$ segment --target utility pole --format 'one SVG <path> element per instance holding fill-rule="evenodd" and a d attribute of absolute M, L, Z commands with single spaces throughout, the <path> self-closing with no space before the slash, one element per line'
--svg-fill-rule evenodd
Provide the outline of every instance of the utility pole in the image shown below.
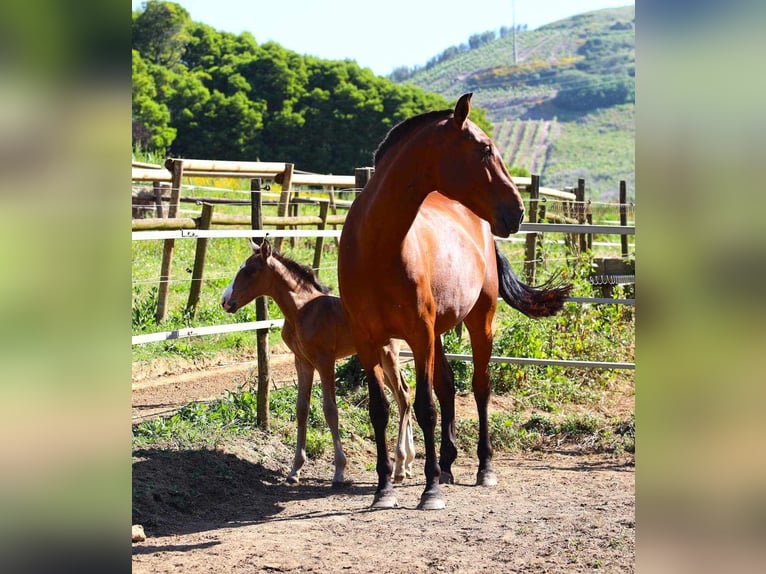
<path fill-rule="evenodd" d="M 517 30 L 515 12 L 515 0 L 512 0 L 513 37 L 513 64 L 516 65 L 517 63 Z"/>

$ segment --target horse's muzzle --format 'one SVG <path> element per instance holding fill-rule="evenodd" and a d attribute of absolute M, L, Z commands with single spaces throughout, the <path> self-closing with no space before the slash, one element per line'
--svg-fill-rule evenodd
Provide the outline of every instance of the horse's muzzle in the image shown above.
<path fill-rule="evenodd" d="M 237 309 L 237 305 L 235 301 L 228 301 L 227 302 L 225 298 L 222 298 L 221 303 L 222 306 L 225 311 L 229 313 L 234 313 Z"/>
<path fill-rule="evenodd" d="M 519 229 L 522 222 L 523 222 L 525 213 L 523 209 L 521 209 L 518 219 L 514 218 L 510 213 L 503 212 L 498 219 L 492 229 L 493 234 L 500 237 L 506 237 L 517 232 Z"/>

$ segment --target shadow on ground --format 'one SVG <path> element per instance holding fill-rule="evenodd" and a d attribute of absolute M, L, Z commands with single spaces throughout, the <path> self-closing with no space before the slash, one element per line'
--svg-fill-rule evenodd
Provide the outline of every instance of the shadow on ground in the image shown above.
<path fill-rule="evenodd" d="M 284 483 L 284 473 L 271 470 L 258 463 L 245 460 L 235 455 L 215 450 L 177 450 L 146 449 L 133 452 L 134 458 L 132 480 L 132 522 L 143 526 L 147 534 L 154 537 L 198 532 L 277 519 L 287 501 L 308 500 L 340 493 L 372 497 L 374 484 L 352 484 L 339 489 L 333 489 L 329 480 L 303 479 L 301 486 L 289 486 Z"/>

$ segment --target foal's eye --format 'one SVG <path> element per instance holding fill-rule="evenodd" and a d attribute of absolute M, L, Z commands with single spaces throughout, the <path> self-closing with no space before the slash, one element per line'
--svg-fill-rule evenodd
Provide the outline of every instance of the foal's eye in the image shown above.
<path fill-rule="evenodd" d="M 484 147 L 482 154 L 482 162 L 484 163 L 488 163 L 492 156 L 492 146 L 488 145 Z"/>

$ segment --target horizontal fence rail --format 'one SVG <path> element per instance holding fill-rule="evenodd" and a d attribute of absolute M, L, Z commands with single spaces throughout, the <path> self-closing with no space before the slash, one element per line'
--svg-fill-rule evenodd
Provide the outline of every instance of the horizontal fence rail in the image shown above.
<path fill-rule="evenodd" d="M 156 240 L 186 238 L 291 237 L 340 237 L 341 230 L 238 229 L 222 230 L 180 229 L 159 231 L 133 231 L 132 240 Z M 200 336 L 283 327 L 284 319 L 270 320 L 209 326 L 193 327 L 163 332 L 132 336 L 132 346 L 154 342 Z M 635 369 L 635 363 L 511 357 L 492 356 L 489 361 L 499 363 L 511 363 L 529 365 L 544 365 L 580 368 L 623 369 Z M 532 224 L 526 223 L 521 225 L 520 233 L 556 232 L 573 233 L 592 233 L 630 235 L 635 234 L 635 227 L 577 224 Z M 565 300 L 572 303 L 594 304 L 616 304 L 635 305 L 635 299 L 622 299 L 587 297 L 570 297 Z M 447 353 L 446 357 L 451 360 L 472 361 L 472 355 Z M 402 350 L 400 354 L 405 357 L 413 357 L 410 350 Z"/>
<path fill-rule="evenodd" d="M 543 359 L 516 357 L 512 357 L 490 356 L 490 362 L 501 363 L 512 363 L 530 365 L 544 366 L 548 365 L 553 366 L 588 368 L 621 369 L 635 369 L 635 363 L 619 362 L 583 361 L 573 360 Z M 445 353 L 446 358 L 450 360 L 458 360 L 472 362 L 472 355 L 462 354 Z M 412 351 L 401 349 L 400 356 L 413 357 Z"/>
<path fill-rule="evenodd" d="M 176 239 L 188 237 L 195 238 L 250 237 L 294 237 L 298 238 L 313 237 L 340 237 L 342 230 L 289 230 L 285 229 L 253 230 L 242 229 L 234 230 L 221 230 L 180 229 L 176 230 L 146 231 L 132 231 L 132 240 Z M 537 224 L 523 223 L 520 228 L 519 233 L 559 232 L 565 233 L 596 234 L 635 235 L 635 226 L 618 226 L 575 224 Z M 502 240 L 511 238 L 496 238 Z"/>

